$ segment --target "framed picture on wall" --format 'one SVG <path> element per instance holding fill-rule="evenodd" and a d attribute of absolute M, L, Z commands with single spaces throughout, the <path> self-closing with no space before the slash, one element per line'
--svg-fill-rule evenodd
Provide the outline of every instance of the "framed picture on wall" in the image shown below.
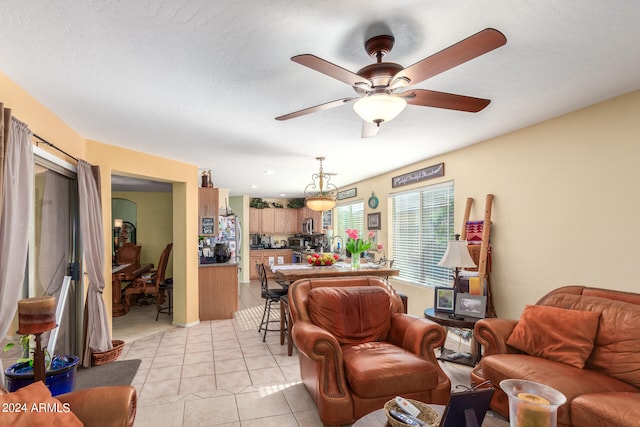
<path fill-rule="evenodd" d="M 203 216 L 202 218 L 201 216 L 200 230 L 200 234 L 203 235 L 214 235 L 216 230 L 217 225 L 217 221 L 216 218 L 212 217 L 207 217 Z"/>
<path fill-rule="evenodd" d="M 372 213 L 367 215 L 367 229 L 370 230 L 381 230 L 381 214 L 382 213 L 378 212 L 376 213 Z"/>
<path fill-rule="evenodd" d="M 434 309 L 436 312 L 453 313 L 455 312 L 456 293 L 455 288 L 449 287 L 435 287 L 434 300 Z"/>
<path fill-rule="evenodd" d="M 322 227 L 323 229 L 327 229 L 332 228 L 332 210 L 327 210 L 322 212 Z"/>

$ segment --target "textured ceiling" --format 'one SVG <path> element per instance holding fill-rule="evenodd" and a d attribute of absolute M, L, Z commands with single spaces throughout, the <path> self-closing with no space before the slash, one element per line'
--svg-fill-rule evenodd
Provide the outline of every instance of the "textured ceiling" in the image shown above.
<path fill-rule="evenodd" d="M 315 156 L 326 156 L 324 171 L 336 172 L 333 182 L 340 187 L 435 155 L 491 138 L 640 88 L 640 2 L 633 0 L 532 1 L 474 0 L 229 1 L 191 0 L 154 1 L 74 0 L 0 0 L 0 70 L 86 138 L 195 164 L 201 169 L 211 169 L 216 186 L 230 189 L 232 195 L 245 194 L 271 197 L 300 195 L 318 166 Z M 376 138 L 360 139 L 361 121 L 349 105 L 282 122 L 274 120 L 276 116 L 355 94 L 350 86 L 289 61 L 295 55 L 309 52 L 354 72 L 371 62 L 362 45 L 369 36 L 391 32 L 397 42 L 386 60 L 408 66 L 489 26 L 498 29 L 507 36 L 507 45 L 414 86 L 422 88 L 492 99 L 492 103 L 479 114 L 410 106 L 396 119 L 383 125 Z M 45 130 L 33 129 L 46 139 Z"/>

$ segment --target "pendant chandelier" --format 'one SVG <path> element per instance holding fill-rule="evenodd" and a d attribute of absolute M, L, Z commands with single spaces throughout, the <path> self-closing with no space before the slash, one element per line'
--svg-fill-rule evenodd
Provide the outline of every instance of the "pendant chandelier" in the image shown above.
<path fill-rule="evenodd" d="M 319 172 L 312 175 L 312 182 L 305 189 L 305 202 L 307 207 L 312 210 L 319 211 L 331 210 L 336 204 L 337 187 L 329 182 L 331 175 L 323 172 L 322 163 L 326 158 L 322 157 L 315 158 L 320 162 Z"/>

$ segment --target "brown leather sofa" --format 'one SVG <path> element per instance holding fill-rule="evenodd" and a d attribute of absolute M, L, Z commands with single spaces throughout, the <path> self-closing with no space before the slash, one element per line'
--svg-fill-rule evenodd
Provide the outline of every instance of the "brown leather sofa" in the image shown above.
<path fill-rule="evenodd" d="M 471 378 L 476 384 L 488 379 L 498 388 L 500 381 L 511 378 L 529 380 L 547 385 L 563 393 L 568 401 L 558 409 L 558 426 L 622 427 L 640 425 L 640 294 L 578 286 L 567 286 L 552 291 L 539 300 L 535 306 L 527 307 L 519 321 L 496 318 L 482 319 L 475 324 L 475 337 L 484 346 L 484 358 L 472 371 Z M 508 418 L 508 397 L 499 389 L 494 396 L 490 407 Z"/>
<path fill-rule="evenodd" d="M 434 350 L 442 345 L 446 338 L 445 330 L 439 325 L 426 319 L 404 314 L 402 301 L 397 292 L 380 278 L 368 276 L 298 280 L 290 286 L 288 296 L 291 315 L 293 319 L 292 336 L 298 350 L 302 380 L 316 403 L 321 421 L 326 426 L 349 424 L 368 413 L 383 407 L 386 402 L 398 395 L 429 403 L 446 404 L 450 394 L 450 381 L 437 362 Z"/>

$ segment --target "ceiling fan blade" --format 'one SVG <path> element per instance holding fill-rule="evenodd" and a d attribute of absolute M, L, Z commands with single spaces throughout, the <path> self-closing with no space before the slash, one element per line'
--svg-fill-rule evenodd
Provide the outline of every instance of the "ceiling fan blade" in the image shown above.
<path fill-rule="evenodd" d="M 376 136 L 379 130 L 380 126 L 370 122 L 366 121 L 363 120 L 362 131 L 361 139 L 362 138 L 366 138 Z"/>
<path fill-rule="evenodd" d="M 431 107 L 471 112 L 478 112 L 485 108 L 491 101 L 487 99 L 478 98 L 454 94 L 441 92 L 422 89 L 416 89 L 407 93 L 408 95 L 406 98 L 408 104 L 414 105 Z M 412 93 L 416 96 L 411 96 Z"/>
<path fill-rule="evenodd" d="M 352 98 L 345 98 L 336 100 L 321 104 L 301 110 L 284 115 L 276 117 L 276 120 L 282 121 L 313 113 L 319 111 L 337 107 L 347 104 L 359 99 L 359 97 L 354 97 Z"/>
<path fill-rule="evenodd" d="M 411 85 L 418 83 L 491 51 L 506 44 L 507 39 L 501 32 L 492 28 L 487 28 L 416 63 L 404 69 L 396 74 L 392 80 L 403 78 L 409 79 Z"/>
<path fill-rule="evenodd" d="M 357 74 L 343 68 L 311 54 L 303 54 L 292 57 L 291 60 L 333 78 L 353 86 L 363 86 L 371 88 L 371 83 L 365 78 Z"/>

